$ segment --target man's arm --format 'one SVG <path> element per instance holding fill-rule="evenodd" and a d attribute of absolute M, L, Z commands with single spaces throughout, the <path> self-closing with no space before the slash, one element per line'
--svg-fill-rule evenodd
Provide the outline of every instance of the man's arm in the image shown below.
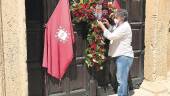
<path fill-rule="evenodd" d="M 117 29 L 112 32 L 109 31 L 111 30 L 105 29 L 104 30 L 104 34 L 103 32 L 104 37 L 110 40 L 116 40 L 121 38 L 127 34 L 126 30 L 126 26 L 125 28 L 122 26 L 121 25 L 122 28 Z"/>

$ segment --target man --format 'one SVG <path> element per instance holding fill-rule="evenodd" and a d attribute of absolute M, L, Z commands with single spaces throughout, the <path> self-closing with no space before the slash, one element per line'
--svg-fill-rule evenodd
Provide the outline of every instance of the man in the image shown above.
<path fill-rule="evenodd" d="M 127 20 L 128 12 L 126 10 L 122 9 L 118 9 L 114 14 L 115 14 L 114 20 L 115 24 L 116 25 L 112 27 L 106 19 L 104 21 L 106 22 L 98 21 L 98 26 L 100 26 L 104 33 L 103 32 L 104 37 L 110 40 L 109 50 L 108 55 L 114 58 L 115 59 L 115 63 L 117 67 L 117 73 L 116 71 L 117 80 L 119 84 L 118 89 L 118 96 L 128 96 L 128 76 L 130 68 L 133 62 L 134 55 L 133 50 L 131 45 L 132 39 L 132 31 L 130 25 Z M 107 28 L 103 25 L 106 24 L 107 26 Z"/>

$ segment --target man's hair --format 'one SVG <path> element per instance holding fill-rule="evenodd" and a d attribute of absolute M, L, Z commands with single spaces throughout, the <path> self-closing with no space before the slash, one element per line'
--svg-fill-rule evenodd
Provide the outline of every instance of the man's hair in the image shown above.
<path fill-rule="evenodd" d="M 115 13 L 116 16 L 120 16 L 124 18 L 124 21 L 127 21 L 128 19 L 128 11 L 124 9 L 118 9 Z"/>

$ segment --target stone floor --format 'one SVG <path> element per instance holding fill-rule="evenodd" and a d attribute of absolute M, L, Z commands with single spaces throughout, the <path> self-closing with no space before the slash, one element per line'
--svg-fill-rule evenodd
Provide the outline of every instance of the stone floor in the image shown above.
<path fill-rule="evenodd" d="M 131 96 L 170 96 L 170 72 L 168 75 L 168 79 L 167 80 L 159 81 L 151 83 L 146 83 L 144 80 L 145 84 L 143 84 L 142 83 L 141 88 L 137 89 L 134 90 L 134 94 Z M 156 94 L 156 91 L 154 92 L 155 91 L 153 90 L 157 90 L 158 92 Z M 147 87 L 149 88 L 151 89 L 147 89 Z M 154 95 L 153 93 L 154 93 L 155 93 Z"/>
<path fill-rule="evenodd" d="M 131 93 L 131 96 L 170 96 L 170 72 L 168 75 L 168 79 L 166 80 L 161 81 L 151 82 L 144 80 L 144 81 L 139 89 L 135 89 L 133 92 L 129 92 Z M 116 94 L 114 95 L 108 95 L 111 96 L 117 96 Z"/>

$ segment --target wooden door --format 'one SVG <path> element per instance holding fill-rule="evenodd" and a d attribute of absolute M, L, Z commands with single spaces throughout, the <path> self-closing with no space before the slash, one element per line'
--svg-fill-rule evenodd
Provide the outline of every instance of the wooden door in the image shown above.
<path fill-rule="evenodd" d="M 84 50 L 87 46 L 86 41 L 82 39 L 83 38 L 76 33 L 75 32 L 76 42 L 74 46 L 75 57 L 72 64 L 69 67 L 64 77 L 61 81 L 59 81 L 49 76 L 44 70 L 41 66 L 42 62 L 43 46 L 44 25 L 47 21 L 48 19 L 51 15 L 58 2 L 58 0 L 26 0 L 26 8 L 27 40 L 27 54 L 28 74 L 29 96 L 106 96 L 104 95 L 100 95 L 106 91 L 101 91 L 100 88 L 97 89 L 98 86 L 95 80 L 92 80 L 89 74 L 83 64 L 83 52 Z M 145 0 L 128 0 L 127 8 L 129 12 L 129 20 L 131 24 L 133 33 L 133 40 L 132 44 L 134 48 L 135 54 L 135 58 L 133 66 L 132 65 L 131 75 L 133 82 L 134 86 L 137 87 L 142 82 L 143 78 L 143 68 L 144 46 L 144 20 L 145 16 L 144 12 L 145 8 Z M 99 76 L 99 78 L 101 77 L 102 78 L 104 76 Z"/>
<path fill-rule="evenodd" d="M 25 1 L 26 9 L 26 19 L 27 37 L 27 60 L 28 76 L 28 80 L 29 96 L 43 96 L 44 92 L 43 87 L 44 89 L 44 75 L 43 71 L 41 67 L 42 60 L 43 44 L 43 15 L 42 4 L 42 0 L 27 0 Z"/>
<path fill-rule="evenodd" d="M 145 0 L 128 0 L 127 8 L 129 13 L 129 21 L 131 25 L 133 34 L 132 44 L 135 55 L 134 62 L 132 67 L 131 72 L 130 72 L 134 87 L 138 88 L 142 81 L 144 77 L 144 32 L 145 16 Z"/>

